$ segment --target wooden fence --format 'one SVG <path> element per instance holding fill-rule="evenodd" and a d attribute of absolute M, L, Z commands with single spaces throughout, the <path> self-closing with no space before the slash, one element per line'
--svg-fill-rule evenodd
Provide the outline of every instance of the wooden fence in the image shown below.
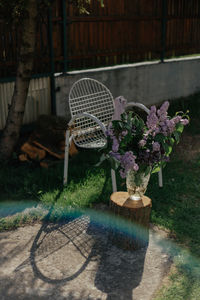
<path fill-rule="evenodd" d="M 28 124 L 34 122 L 38 119 L 39 115 L 46 114 L 51 114 L 51 106 L 50 83 L 50 77 L 43 77 L 41 78 L 35 78 L 31 80 L 29 87 L 28 95 L 27 99 L 25 112 L 23 122 L 23 124 Z M 14 89 L 14 82 L 0 83 L 0 130 L 2 130 L 5 126 L 8 113 L 9 106 L 10 106 L 13 93 Z"/>
<path fill-rule="evenodd" d="M 56 0 L 53 8 L 50 12 L 48 17 L 44 18 L 38 25 L 37 48 L 35 62 L 34 73 L 38 73 L 61 72 L 69 70 L 89 68 L 149 60 L 169 58 L 169 57 L 200 53 L 200 0 L 104 0 L 104 8 L 101 8 L 98 1 L 92 0 L 89 8 L 90 15 L 80 15 L 78 11 L 70 5 L 68 0 Z M 19 42 L 19 34 L 15 28 L 10 28 L 0 21 L 0 77 L 10 77 L 15 75 L 17 56 L 16 48 Z"/>

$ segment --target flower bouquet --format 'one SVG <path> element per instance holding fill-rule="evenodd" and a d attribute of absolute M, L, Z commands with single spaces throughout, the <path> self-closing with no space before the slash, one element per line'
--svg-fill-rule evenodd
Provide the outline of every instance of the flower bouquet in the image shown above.
<path fill-rule="evenodd" d="M 158 110 L 156 106 L 152 106 L 146 120 L 145 121 L 136 114 L 123 112 L 120 114 L 120 118 L 112 120 L 106 133 L 108 142 L 106 146 L 100 151 L 103 151 L 100 161 L 109 160 L 112 168 L 116 170 L 118 169 L 122 178 L 126 178 L 126 182 L 129 194 L 135 196 L 135 200 L 139 200 L 146 190 L 150 174 L 159 171 L 161 166 L 164 167 L 169 158 L 169 156 L 175 143 L 179 143 L 180 136 L 183 131 L 184 127 L 189 122 L 188 111 L 185 113 L 181 112 L 177 112 L 175 116 L 169 118 L 168 114 L 169 102 L 166 100 Z M 139 189 L 140 189 L 141 191 L 135 195 Z"/>

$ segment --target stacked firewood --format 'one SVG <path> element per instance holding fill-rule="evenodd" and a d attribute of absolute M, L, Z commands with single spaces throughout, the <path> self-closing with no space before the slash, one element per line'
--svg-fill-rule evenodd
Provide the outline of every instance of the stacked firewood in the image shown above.
<path fill-rule="evenodd" d="M 47 168 L 58 161 L 64 159 L 65 143 L 65 134 L 67 127 L 67 123 L 65 119 L 61 117 L 43 115 L 38 118 L 35 129 L 28 138 L 22 145 L 20 149 L 19 160 L 24 161 L 34 160 L 39 162 L 41 166 Z M 70 156 L 77 154 L 78 151 L 73 142 L 72 143 L 69 150 Z"/>

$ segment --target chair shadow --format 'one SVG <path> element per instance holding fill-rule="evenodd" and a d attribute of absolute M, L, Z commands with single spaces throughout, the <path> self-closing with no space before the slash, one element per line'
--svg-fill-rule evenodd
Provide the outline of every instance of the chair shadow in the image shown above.
<path fill-rule="evenodd" d="M 142 277 L 144 268 L 144 264 L 148 243 L 146 243 L 146 246 L 140 249 L 134 251 L 126 250 L 114 244 L 111 238 L 113 235 L 113 227 L 112 230 L 112 234 L 110 234 L 110 228 L 106 228 L 107 235 L 106 240 L 104 236 L 104 241 L 98 249 L 99 260 L 96 275 L 94 281 L 96 288 L 107 294 L 107 300 L 112 300 L 116 299 L 123 300 L 132 300 L 134 294 L 133 290 L 140 284 Z M 94 238 L 97 239 L 101 236 L 101 240 L 105 234 L 105 228 L 101 227 L 103 228 L 99 228 L 99 235 L 95 234 Z M 94 226 L 92 222 L 88 230 L 92 236 L 95 233 Z M 122 232 L 119 236 L 123 237 Z M 116 233 L 118 235 L 118 229 Z"/>
<path fill-rule="evenodd" d="M 87 227 L 88 218 L 83 216 L 83 213 L 79 211 L 75 211 L 66 213 L 60 221 L 55 221 L 55 222 L 51 220 L 51 214 L 54 209 L 54 203 L 50 209 L 43 222 L 41 227 L 38 232 L 34 240 L 30 251 L 30 255 L 29 259 L 31 264 L 34 275 L 44 281 L 49 283 L 56 284 L 60 284 L 74 279 L 82 273 L 88 264 L 91 259 L 93 255 L 90 245 L 91 239 L 85 238 L 84 234 Z M 65 254 L 61 251 L 65 249 L 67 245 L 71 249 L 78 251 L 83 258 L 83 262 L 80 268 L 74 271 L 72 270 L 71 274 L 68 273 L 67 276 L 59 276 L 59 278 L 54 278 L 54 276 L 48 276 L 53 273 L 51 269 L 48 275 L 45 269 L 45 265 L 40 264 L 40 262 L 44 261 L 50 257 L 59 253 L 64 256 Z M 56 202 L 62 192 L 61 190 L 54 202 L 55 204 Z"/>
<path fill-rule="evenodd" d="M 47 216 L 47 221 L 43 223 L 33 242 L 30 253 L 30 261 L 34 275 L 38 278 L 45 282 L 53 284 L 68 284 L 74 280 L 81 280 L 83 287 L 87 286 L 87 282 L 83 282 L 85 278 L 82 273 L 86 270 L 88 272 L 92 265 L 93 271 L 91 271 L 94 276 L 94 284 L 96 288 L 102 292 L 107 294 L 107 299 L 132 299 L 133 290 L 139 285 L 142 277 L 145 257 L 147 247 L 136 251 L 126 251 L 113 245 L 109 239 L 109 224 L 104 222 L 104 213 L 95 221 L 95 215 L 99 211 L 87 211 L 75 212 L 67 216 L 66 219 L 58 223 L 47 223 L 49 216 Z M 87 266 L 91 263 L 90 267 Z"/>

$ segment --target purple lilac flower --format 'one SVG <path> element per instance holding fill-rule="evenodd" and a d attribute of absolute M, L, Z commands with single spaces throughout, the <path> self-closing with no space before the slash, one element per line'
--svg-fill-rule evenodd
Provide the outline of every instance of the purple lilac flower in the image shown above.
<path fill-rule="evenodd" d="M 117 152 L 119 148 L 119 143 L 116 137 L 114 136 L 111 138 L 113 139 L 112 150 L 113 152 Z"/>
<path fill-rule="evenodd" d="M 164 149 L 160 143 L 154 142 L 154 138 L 157 134 L 161 134 L 167 137 L 173 133 L 176 128 L 176 124 L 180 123 L 184 125 L 188 124 L 189 120 L 180 116 L 181 115 L 176 116 L 171 119 L 168 117 L 167 112 L 169 106 L 169 102 L 165 101 L 158 111 L 155 106 L 152 106 L 146 122 L 147 127 L 142 131 L 143 135 L 141 139 L 138 144 L 139 148 L 139 152 L 136 158 L 132 151 L 127 151 L 122 155 L 118 152 L 119 150 L 121 140 L 128 134 L 128 131 L 125 129 L 116 135 L 111 122 L 109 125 L 106 134 L 111 140 L 112 144 L 112 151 L 109 152 L 110 156 L 118 160 L 121 166 L 120 174 L 122 178 L 125 178 L 129 170 L 133 170 L 137 172 L 139 168 L 140 164 L 143 165 L 153 166 L 157 163 L 161 161 L 168 161 L 169 157 L 166 156 Z M 124 107 L 123 99 L 116 99 L 119 103 L 119 109 L 117 112 L 118 116 Z M 132 136 L 137 135 L 137 129 L 134 124 L 131 129 Z M 151 141 L 153 140 L 151 149 L 145 149 L 144 146 L 147 145 L 147 141 Z"/>
<path fill-rule="evenodd" d="M 167 111 L 169 107 L 169 102 L 167 101 L 165 101 L 157 112 L 157 114 L 159 118 L 160 121 L 165 121 L 167 117 Z"/>
<path fill-rule="evenodd" d="M 158 123 L 158 118 L 156 114 L 156 107 L 154 106 L 152 106 L 150 110 L 150 112 L 148 116 L 147 117 L 147 122 L 146 122 L 148 129 L 155 129 L 157 127 Z"/>
<path fill-rule="evenodd" d="M 122 169 L 119 170 L 119 171 L 121 178 L 126 178 L 126 174 L 124 170 Z"/>
<path fill-rule="evenodd" d="M 172 121 L 176 124 L 180 122 L 181 120 L 181 116 L 177 116 L 173 118 L 170 120 L 174 120 Z"/>
<path fill-rule="evenodd" d="M 109 156 L 111 156 L 119 161 L 120 161 L 121 157 L 121 155 L 119 153 L 111 151 L 109 154 L 111 155 Z"/>
<path fill-rule="evenodd" d="M 120 97 L 115 98 L 114 103 L 115 101 L 115 106 L 114 113 L 112 119 L 113 120 L 121 120 L 121 114 L 124 113 L 125 109 L 125 108 L 127 101 L 123 96 L 118 96 Z"/>
<path fill-rule="evenodd" d="M 134 156 L 132 151 L 128 151 L 123 155 L 122 155 L 121 159 L 121 163 L 124 168 L 128 165 L 132 166 L 133 165 L 134 165 L 136 157 L 137 156 Z"/>
<path fill-rule="evenodd" d="M 127 132 L 129 131 L 126 130 L 122 131 L 121 135 L 124 137 L 125 136 L 129 133 Z"/>
<path fill-rule="evenodd" d="M 146 144 L 146 140 L 143 139 L 139 141 L 139 147 L 144 147 Z"/>
<path fill-rule="evenodd" d="M 147 131 L 145 135 L 144 140 L 148 138 L 148 135 L 151 135 L 153 137 L 159 133 L 164 134 L 162 135 L 167 136 L 173 133 L 176 127 L 176 126 L 179 122 L 185 126 L 189 123 L 188 119 L 182 119 L 181 116 L 176 116 L 170 120 L 167 114 L 167 111 L 169 107 L 169 102 L 165 101 L 160 108 L 161 109 L 156 110 L 156 107 L 154 106 L 151 107 L 149 115 L 148 115 L 146 124 L 149 130 Z"/>
<path fill-rule="evenodd" d="M 160 144 L 158 142 L 154 142 L 152 146 L 153 147 L 153 151 L 160 151 Z"/>
<path fill-rule="evenodd" d="M 182 125 L 183 123 L 184 127 L 186 125 L 190 122 L 189 121 L 188 119 L 181 119 L 180 123 L 181 122 Z"/>
<path fill-rule="evenodd" d="M 167 130 L 169 133 L 173 133 L 175 129 L 175 123 L 173 119 L 169 120 L 168 118 L 166 121 Z"/>
<path fill-rule="evenodd" d="M 158 124 L 162 127 L 166 125 L 166 119 L 164 123 L 164 121 L 162 121 Z"/>
<path fill-rule="evenodd" d="M 130 170 L 138 171 L 139 167 L 137 163 L 135 162 L 136 156 L 132 154 L 134 153 L 132 151 L 129 151 L 125 152 L 125 154 L 121 156 L 120 161 L 122 169 L 122 172 L 121 170 L 120 174 L 123 179 L 125 174 L 126 177 L 127 172 Z"/>
<path fill-rule="evenodd" d="M 169 102 L 167 101 L 165 101 L 160 108 L 160 111 L 163 112 L 167 112 L 167 111 L 169 107 Z"/>
<path fill-rule="evenodd" d="M 167 115 L 167 111 L 169 107 L 169 102 L 167 101 L 165 101 L 157 112 L 157 113 L 159 120 L 159 130 L 155 131 L 158 133 L 160 132 L 161 133 L 165 136 L 166 136 L 174 131 L 176 122 L 178 122 L 178 119 L 172 119 L 170 120 Z"/>
<path fill-rule="evenodd" d="M 150 110 L 152 113 L 156 113 L 157 110 L 155 105 L 154 105 L 152 106 L 151 106 Z"/>
<path fill-rule="evenodd" d="M 189 123 L 188 119 L 182 119 L 181 116 L 177 116 L 171 119 L 168 119 L 166 116 L 166 119 L 161 122 L 160 123 L 161 127 L 160 125 L 161 133 L 162 133 L 166 136 L 173 133 L 175 131 L 176 125 L 177 124 L 180 122 L 181 123 L 184 125 L 187 125 Z"/>
<path fill-rule="evenodd" d="M 139 167 L 137 163 L 135 163 L 133 167 L 133 170 L 137 172 L 139 169 Z"/>
<path fill-rule="evenodd" d="M 156 128 L 155 128 L 154 132 L 154 136 L 159 133 L 160 133 L 160 128 L 158 127 Z"/>
<path fill-rule="evenodd" d="M 106 129 L 106 133 L 105 131 L 107 137 L 113 137 L 114 133 L 112 127 L 112 125 L 109 125 L 107 131 Z"/>

